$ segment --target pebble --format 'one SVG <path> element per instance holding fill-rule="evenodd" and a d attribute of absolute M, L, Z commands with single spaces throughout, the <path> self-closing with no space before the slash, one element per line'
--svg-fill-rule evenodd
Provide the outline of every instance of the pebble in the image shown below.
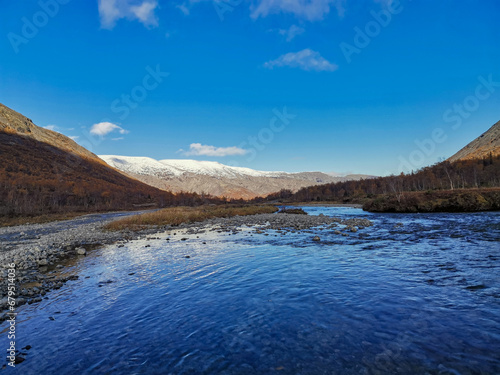
<path fill-rule="evenodd" d="M 40 266 L 44 266 L 48 265 L 48 260 L 46 259 L 41 259 L 38 261 L 38 265 Z"/>
<path fill-rule="evenodd" d="M 76 249 L 78 255 L 86 255 L 87 252 L 86 251 L 83 247 L 80 247 Z"/>

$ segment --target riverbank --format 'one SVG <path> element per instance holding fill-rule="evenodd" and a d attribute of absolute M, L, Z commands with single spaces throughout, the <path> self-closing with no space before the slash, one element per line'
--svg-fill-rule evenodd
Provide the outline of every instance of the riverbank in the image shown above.
<path fill-rule="evenodd" d="M 362 208 L 364 204 L 350 203 L 335 203 L 323 202 L 319 201 L 321 202 L 306 202 L 290 203 L 284 206 L 294 206 L 313 207 L 336 207 L 357 208 Z M 284 205 L 278 205 L 280 207 Z"/>
<path fill-rule="evenodd" d="M 67 221 L 5 228 L 0 228 L 0 244 L 3 250 L 0 254 L 1 273 L 0 277 L 5 280 L 9 263 L 16 263 L 18 290 L 17 305 L 40 302 L 50 290 L 57 289 L 69 280 L 78 279 L 76 275 L 66 276 L 63 271 L 65 262 L 85 256 L 94 249 L 115 243 L 119 246 L 138 239 L 146 239 L 158 233 L 169 233 L 173 235 L 180 230 L 186 230 L 187 235 L 201 235 L 206 232 L 237 233 L 244 228 L 250 228 L 256 234 L 265 234 L 269 231 L 276 231 L 277 235 L 305 231 L 317 227 L 328 230 L 337 235 L 347 236 L 372 225 L 371 221 L 364 218 L 355 218 L 343 219 L 321 215 L 279 214 L 262 214 L 209 219 L 194 223 L 186 223 L 178 225 L 143 225 L 140 230 L 124 230 L 112 231 L 105 229 L 109 224 L 135 212 L 83 216 Z M 0 308 L 3 312 L 7 307 L 7 297 L 3 291 L 0 300 Z M 318 235 L 310 240 L 321 241 Z"/>
<path fill-rule="evenodd" d="M 467 212 L 496 211 L 500 210 L 500 188 L 494 188 L 486 189 L 465 189 L 443 190 L 431 190 L 424 192 L 402 192 L 378 197 L 364 204 L 363 209 L 367 211 L 374 212 L 413 213 L 452 212 Z"/>

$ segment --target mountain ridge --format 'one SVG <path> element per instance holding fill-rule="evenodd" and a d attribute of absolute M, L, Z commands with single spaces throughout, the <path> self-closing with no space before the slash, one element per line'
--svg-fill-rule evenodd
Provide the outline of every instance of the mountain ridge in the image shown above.
<path fill-rule="evenodd" d="M 449 158 L 446 161 L 452 162 L 460 160 L 481 159 L 493 157 L 500 155 L 500 121 L 498 121 L 485 132 L 481 135 L 469 143 Z"/>
<path fill-rule="evenodd" d="M 274 193 L 284 189 L 295 191 L 303 187 L 319 184 L 365 178 L 371 178 L 375 176 L 362 175 L 332 176 L 322 172 L 301 172 L 291 173 L 280 171 L 259 171 L 248 168 L 228 166 L 218 162 L 208 161 L 199 161 L 187 159 L 168 159 L 158 160 L 147 157 L 137 157 L 110 155 L 99 155 L 100 158 L 113 167 L 141 181 L 161 189 L 176 192 L 183 191 L 208 194 L 216 196 L 237 199 L 249 199 Z"/>
<path fill-rule="evenodd" d="M 35 125 L 31 119 L 0 103 L 0 131 L 9 134 L 14 134 L 27 137 L 36 141 L 45 143 L 56 147 L 65 151 L 81 157 L 89 159 L 101 164 L 105 164 L 98 156 L 81 146 L 73 140 L 66 136 L 58 132 Z"/>

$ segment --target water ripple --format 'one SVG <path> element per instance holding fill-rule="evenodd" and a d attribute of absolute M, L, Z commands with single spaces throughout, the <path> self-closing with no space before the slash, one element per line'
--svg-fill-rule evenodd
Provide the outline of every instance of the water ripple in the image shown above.
<path fill-rule="evenodd" d="M 382 374 L 397 373 L 420 374 L 500 374 L 500 246 L 500 213 L 414 215 L 370 214 L 356 209 L 305 207 L 310 213 L 350 217 L 354 215 L 368 218 L 376 224 L 345 237 L 327 229 L 300 233 L 253 235 L 247 230 L 235 235 L 208 232 L 197 238 L 181 232 L 160 234 L 160 239 L 132 241 L 122 248 L 112 245 L 93 252 L 69 271 L 80 273 L 80 279 L 48 294 L 48 299 L 39 304 L 22 306 L 18 311 L 19 346 L 32 345 L 22 365 L 23 374 L 124 374 Z M 3 322 L 0 342 L 7 348 L 6 326 Z M 316 234 L 322 237 L 318 244 L 310 240 Z M 179 235 L 188 237 L 188 241 L 179 241 Z"/>

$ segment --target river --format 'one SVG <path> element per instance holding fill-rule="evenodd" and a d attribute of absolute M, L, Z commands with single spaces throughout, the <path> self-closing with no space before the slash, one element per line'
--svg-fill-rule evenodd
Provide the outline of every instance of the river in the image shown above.
<path fill-rule="evenodd" d="M 236 234 L 212 232 L 194 235 L 181 231 L 156 234 L 154 239 L 133 240 L 122 247 L 116 244 L 92 251 L 88 256 L 68 263 L 64 273 L 80 277 L 47 294 L 43 302 L 19 307 L 16 328 L 16 348 L 32 347 L 24 351 L 26 360 L 14 368 L 6 367 L 5 373 L 40 374 L 404 374 L 500 374 L 500 213 L 436 214 L 371 214 L 358 209 L 339 207 L 302 207 L 311 215 L 369 218 L 375 225 L 344 237 L 322 228 L 282 235 L 273 231 L 258 235 L 248 227 Z M 0 348 L 8 349 L 8 321 L 0 325 Z M 318 242 L 310 240 L 317 235 L 322 239 Z"/>

